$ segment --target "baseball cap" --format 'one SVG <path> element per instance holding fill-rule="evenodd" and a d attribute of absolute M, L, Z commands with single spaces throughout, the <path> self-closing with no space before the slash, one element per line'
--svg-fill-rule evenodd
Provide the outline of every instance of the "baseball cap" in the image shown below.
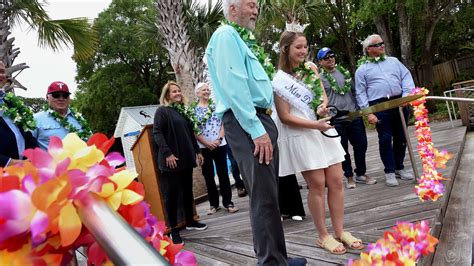
<path fill-rule="evenodd" d="M 330 48 L 326 47 L 325 47 L 321 49 L 320 49 L 317 54 L 317 57 L 318 61 L 325 57 L 328 53 L 335 54 Z"/>
<path fill-rule="evenodd" d="M 71 94 L 69 91 L 68 86 L 64 83 L 60 81 L 55 81 L 50 84 L 48 88 L 47 93 L 48 94 L 55 92 L 64 92 L 70 94 Z"/>

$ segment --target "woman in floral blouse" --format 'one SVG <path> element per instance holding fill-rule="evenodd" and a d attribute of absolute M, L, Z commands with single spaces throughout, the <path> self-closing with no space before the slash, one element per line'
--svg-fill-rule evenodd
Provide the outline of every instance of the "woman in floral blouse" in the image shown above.
<path fill-rule="evenodd" d="M 220 209 L 219 204 L 219 197 L 217 188 L 214 177 L 214 161 L 219 181 L 220 192 L 222 197 L 222 204 L 227 211 L 233 213 L 238 211 L 231 200 L 232 196 L 228 172 L 226 147 L 227 145 L 224 135 L 224 131 L 222 121 L 215 115 L 215 107 L 210 96 L 210 89 L 206 83 L 200 83 L 195 87 L 195 92 L 199 100 L 190 106 L 194 109 L 195 119 L 199 127 L 199 131 L 196 135 L 201 152 L 204 158 L 204 162 L 202 166 L 202 173 L 205 179 L 210 204 L 209 215 L 213 214 Z"/>

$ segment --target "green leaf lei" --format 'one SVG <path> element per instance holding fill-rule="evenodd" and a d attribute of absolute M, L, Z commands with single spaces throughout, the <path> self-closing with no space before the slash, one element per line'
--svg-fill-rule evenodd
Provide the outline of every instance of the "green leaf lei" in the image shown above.
<path fill-rule="evenodd" d="M 275 72 L 275 68 L 271 62 L 271 58 L 264 50 L 261 46 L 257 44 L 254 34 L 250 30 L 239 25 L 226 19 L 221 21 L 221 25 L 229 25 L 233 27 L 239 34 L 242 39 L 246 44 L 249 49 L 253 52 L 264 69 L 269 78 L 272 79 Z"/>
<path fill-rule="evenodd" d="M 312 91 L 314 95 L 313 99 L 309 104 L 312 109 L 316 110 L 319 105 L 321 104 L 323 96 L 323 89 L 320 82 L 320 78 L 316 76 L 316 74 L 310 67 L 308 63 L 305 63 L 294 69 L 293 70 L 297 77 L 300 77 L 304 84 Z"/>
<path fill-rule="evenodd" d="M 31 131 L 36 129 L 36 123 L 33 116 L 33 112 L 30 108 L 26 106 L 20 98 L 16 96 L 11 92 L 5 94 L 4 102 L 0 104 L 0 110 L 2 110 L 5 116 L 9 117 L 14 123 L 17 126 L 25 131 Z"/>
<path fill-rule="evenodd" d="M 197 121 L 196 124 L 196 125 L 198 128 L 206 124 L 207 121 L 211 118 L 213 113 L 215 109 L 215 107 L 212 99 L 210 99 L 209 98 L 207 111 L 204 117 L 200 120 L 195 116 L 195 109 L 198 104 L 198 101 L 195 101 L 190 104 L 189 108 L 191 112 L 190 112 L 192 116 L 191 121 Z"/>
<path fill-rule="evenodd" d="M 71 113 L 71 114 L 75 120 L 79 123 L 81 129 L 80 131 L 67 120 L 67 116 L 63 117 L 57 112 L 47 106 L 43 109 L 51 116 L 63 127 L 70 133 L 77 133 L 77 134 L 82 140 L 86 140 L 89 139 L 92 134 L 92 131 L 89 126 L 87 122 L 84 118 L 80 113 L 75 111 L 71 108 L 70 107 Z"/>
<path fill-rule="evenodd" d="M 321 73 L 328 81 L 333 91 L 341 95 L 343 95 L 351 90 L 351 83 L 352 79 L 350 75 L 350 72 L 341 66 L 337 65 L 336 64 L 336 69 L 342 74 L 343 74 L 345 80 L 344 85 L 343 87 L 339 87 L 339 86 L 333 76 L 328 71 L 323 68 L 321 68 Z"/>
<path fill-rule="evenodd" d="M 357 67 L 359 67 L 364 64 L 369 62 L 372 63 L 376 63 L 384 61 L 386 59 L 384 54 L 379 57 L 374 57 L 364 56 L 360 59 L 359 59 L 357 63 Z"/>
<path fill-rule="evenodd" d="M 202 133 L 201 132 L 198 126 L 199 121 L 197 119 L 194 115 L 194 110 L 189 107 L 188 107 L 183 103 L 173 103 L 169 106 L 177 111 L 189 121 L 192 126 L 193 130 L 196 135 L 200 135 Z"/>

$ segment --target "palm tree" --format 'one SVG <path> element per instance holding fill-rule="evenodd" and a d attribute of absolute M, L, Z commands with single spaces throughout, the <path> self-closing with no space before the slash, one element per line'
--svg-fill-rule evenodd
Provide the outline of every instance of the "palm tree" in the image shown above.
<path fill-rule="evenodd" d="M 219 0 L 216 5 L 212 5 L 212 0 L 208 0 L 207 6 L 203 6 L 192 0 L 156 0 L 156 6 L 158 13 L 158 17 L 156 25 L 161 36 L 163 36 L 162 44 L 168 51 L 170 60 L 176 76 L 176 79 L 182 88 L 185 95 L 189 98 L 193 97 L 194 86 L 197 82 L 205 80 L 205 65 L 202 59 L 209 39 L 215 29 L 219 26 L 219 22 L 222 18 L 222 2 Z"/>
<path fill-rule="evenodd" d="M 38 44 L 43 47 L 47 46 L 57 51 L 63 45 L 68 46 L 73 43 L 74 49 L 74 56 L 78 59 L 85 59 L 93 53 L 97 39 L 94 31 L 86 18 L 78 18 L 58 20 L 51 20 L 44 8 L 44 3 L 41 3 L 37 0 L 0 0 L 0 60 L 4 62 L 7 68 L 7 74 L 9 78 L 13 78 L 13 73 L 20 72 L 29 67 L 24 63 L 14 64 L 14 61 L 20 52 L 18 48 L 14 48 L 14 37 L 9 37 L 11 34 L 10 28 L 22 22 L 27 23 L 30 28 L 38 32 Z M 17 80 L 13 79 L 16 86 L 25 89 Z"/>

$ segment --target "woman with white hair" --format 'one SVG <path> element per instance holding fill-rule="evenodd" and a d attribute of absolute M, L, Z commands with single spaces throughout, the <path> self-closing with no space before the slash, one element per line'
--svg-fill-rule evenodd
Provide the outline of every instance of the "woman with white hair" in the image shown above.
<path fill-rule="evenodd" d="M 215 107 L 210 96 L 210 89 L 206 83 L 198 83 L 195 88 L 195 93 L 199 100 L 192 103 L 190 107 L 195 116 L 194 120 L 197 124 L 199 131 L 196 135 L 201 152 L 204 158 L 204 162 L 202 166 L 202 173 L 205 179 L 208 192 L 210 207 L 207 215 L 212 215 L 220 209 L 219 204 L 219 196 L 215 180 L 214 164 L 218 175 L 220 192 L 222 199 L 222 204 L 227 211 L 231 213 L 237 212 L 239 209 L 233 205 L 227 163 L 227 144 L 224 135 L 224 129 L 221 120 L 215 115 Z"/>

